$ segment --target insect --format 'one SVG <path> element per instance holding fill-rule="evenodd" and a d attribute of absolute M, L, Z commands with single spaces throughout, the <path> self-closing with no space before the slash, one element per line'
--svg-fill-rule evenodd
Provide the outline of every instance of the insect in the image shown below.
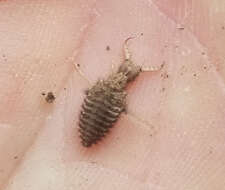
<path fill-rule="evenodd" d="M 137 76 L 143 71 L 157 71 L 161 68 L 154 68 L 144 69 L 140 66 L 133 63 L 131 59 L 131 55 L 128 49 L 127 42 L 134 37 L 130 37 L 125 40 L 124 45 L 124 50 L 125 58 L 123 63 L 121 64 L 116 72 L 111 74 L 108 78 L 99 80 L 89 89 L 86 92 L 86 96 L 82 105 L 82 108 L 79 117 L 79 131 L 82 145 L 85 147 L 89 147 L 99 141 L 107 134 L 117 121 L 122 112 L 126 111 L 126 97 L 127 95 L 126 88 L 129 83 L 136 79 Z"/>

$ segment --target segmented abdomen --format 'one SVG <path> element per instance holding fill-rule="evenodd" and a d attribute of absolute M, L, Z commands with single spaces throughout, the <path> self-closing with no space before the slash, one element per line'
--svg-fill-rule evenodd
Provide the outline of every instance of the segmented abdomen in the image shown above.
<path fill-rule="evenodd" d="M 114 123 L 118 120 L 120 113 L 124 111 L 125 106 L 124 103 L 125 99 L 125 95 L 123 91 L 121 94 L 117 92 L 116 97 L 111 94 L 110 98 L 103 92 L 97 96 L 96 94 L 87 95 L 83 103 L 82 108 L 80 115 L 79 122 L 79 129 L 81 140 L 82 145 L 86 147 L 90 147 L 92 144 L 96 144 L 101 138 L 105 136 L 106 133 L 108 133 L 110 128 L 113 127 Z M 119 94 L 120 99 L 120 103 L 118 105 L 118 101 L 117 98 Z"/>

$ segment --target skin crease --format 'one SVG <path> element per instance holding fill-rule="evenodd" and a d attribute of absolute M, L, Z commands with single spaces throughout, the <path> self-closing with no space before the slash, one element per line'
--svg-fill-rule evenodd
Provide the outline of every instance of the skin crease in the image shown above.
<path fill-rule="evenodd" d="M 225 185 L 225 104 L 224 97 L 225 93 L 224 36 L 225 3 L 219 0 L 213 1 L 199 0 L 197 4 L 186 0 L 128 1 L 64 1 L 22 0 L 0 1 L 0 88 L 0 189 L 7 190 L 21 189 L 25 190 L 48 189 L 133 189 L 176 190 L 223 189 Z M 86 149 L 81 146 L 77 130 L 77 121 L 81 103 L 84 97 L 84 91 L 99 78 L 104 77 L 117 68 L 123 59 L 122 46 L 125 38 L 140 34 L 144 35 L 128 42 L 134 63 L 146 66 L 158 66 L 165 62 L 164 68 L 160 72 L 143 73 L 128 87 L 128 114 L 123 114 L 117 124 L 106 138 L 96 146 Z M 51 91 L 57 97 L 52 104 L 46 103 L 42 93 Z M 77 62 L 86 79 L 77 72 L 74 66 Z M 105 50 L 108 45 L 111 50 Z"/>

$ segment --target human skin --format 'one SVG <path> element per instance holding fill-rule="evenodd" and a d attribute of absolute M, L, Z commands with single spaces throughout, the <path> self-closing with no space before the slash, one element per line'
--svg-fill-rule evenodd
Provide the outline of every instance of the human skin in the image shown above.
<path fill-rule="evenodd" d="M 62 1 L 26 0 L 0 1 L 0 140 L 0 189 L 7 190 L 95 189 L 176 190 L 208 190 L 223 189 L 225 185 L 225 84 L 225 50 L 225 2 L 220 0 L 201 0 L 195 1 L 175 0 L 139 1 L 135 0 L 113 1 L 81 1 L 66 0 Z M 115 126 L 103 141 L 90 148 L 82 148 L 78 134 L 78 117 L 85 90 L 98 79 L 105 77 L 116 69 L 123 60 L 122 46 L 125 38 L 143 33 L 143 35 L 128 42 L 134 63 L 147 67 L 165 65 L 159 72 L 143 73 L 128 87 L 127 114 L 123 113 Z M 56 100 L 49 105 L 41 94 L 49 91 L 55 92 Z M 82 75 L 75 69 L 74 64 L 79 64 Z M 108 45 L 111 50 L 105 50 Z"/>

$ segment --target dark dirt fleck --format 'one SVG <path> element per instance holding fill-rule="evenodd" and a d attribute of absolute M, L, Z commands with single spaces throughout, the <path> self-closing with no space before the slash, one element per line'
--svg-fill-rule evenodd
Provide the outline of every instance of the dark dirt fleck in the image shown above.
<path fill-rule="evenodd" d="M 178 27 L 179 30 L 184 30 L 186 28 L 182 27 Z"/>
<path fill-rule="evenodd" d="M 106 50 L 109 51 L 110 51 L 110 46 L 106 46 Z"/>
<path fill-rule="evenodd" d="M 209 151 L 209 154 L 212 154 L 213 152 L 211 148 Z"/>
<path fill-rule="evenodd" d="M 53 93 L 54 92 L 48 92 L 48 93 L 45 99 L 47 101 L 45 102 L 52 103 L 53 103 L 55 99 L 55 97 Z"/>

